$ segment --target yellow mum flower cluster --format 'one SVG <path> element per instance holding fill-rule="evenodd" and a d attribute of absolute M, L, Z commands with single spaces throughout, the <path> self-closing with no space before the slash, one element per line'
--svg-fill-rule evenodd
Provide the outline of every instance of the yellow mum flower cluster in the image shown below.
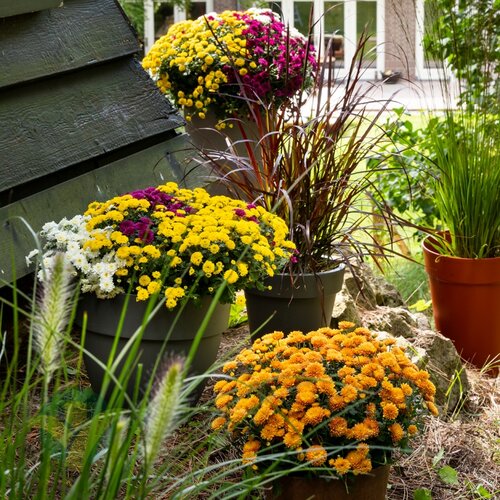
<path fill-rule="evenodd" d="M 150 72 L 162 92 L 167 94 L 183 110 L 188 121 L 194 116 L 204 119 L 209 108 L 219 111 L 221 119 L 234 116 L 243 106 L 242 98 L 251 91 L 261 98 L 286 99 L 310 87 L 316 66 L 314 51 L 308 39 L 295 30 L 291 30 L 282 23 L 278 15 L 269 9 L 250 9 L 246 11 L 225 11 L 219 14 L 211 14 L 172 25 L 166 35 L 160 38 L 153 46 L 142 62 L 144 69 Z M 220 122 L 219 127 L 223 128 L 224 124 Z"/>
<path fill-rule="evenodd" d="M 283 220 L 260 207 L 223 196 L 211 196 L 202 188 L 184 189 L 172 182 L 115 197 L 105 202 L 92 202 L 84 214 L 87 234 L 82 245 L 94 264 L 89 271 L 95 270 L 98 261 L 107 265 L 107 290 L 95 289 L 101 296 L 127 290 L 131 284 L 138 301 L 148 300 L 152 295 L 161 293 L 168 308 L 173 309 L 182 301 L 191 298 L 196 300 L 203 295 L 214 294 L 219 287 L 226 285 L 222 300 L 231 303 L 237 290 L 255 287 L 264 289 L 263 280 L 278 271 L 288 262 L 294 250 L 294 244 L 288 239 L 288 228 Z"/>
<path fill-rule="evenodd" d="M 347 322 L 341 322 L 338 329 L 323 328 L 307 333 L 295 331 L 286 336 L 281 332 L 270 333 L 255 341 L 251 347 L 240 352 L 233 361 L 226 363 L 222 370 L 229 376 L 215 385 L 215 404 L 220 413 L 211 425 L 214 430 L 225 429 L 234 434 L 242 436 L 246 441 L 243 456 L 244 463 L 256 465 L 261 461 L 266 463 L 266 454 L 284 453 L 288 465 L 290 460 L 309 466 L 321 467 L 336 476 L 369 473 L 373 467 L 387 462 L 394 448 L 407 448 L 409 438 L 417 432 L 425 413 L 438 414 L 434 401 L 435 387 L 429 379 L 429 373 L 419 369 L 407 356 L 404 349 L 396 344 L 394 339 L 380 340 L 368 330 Z"/>

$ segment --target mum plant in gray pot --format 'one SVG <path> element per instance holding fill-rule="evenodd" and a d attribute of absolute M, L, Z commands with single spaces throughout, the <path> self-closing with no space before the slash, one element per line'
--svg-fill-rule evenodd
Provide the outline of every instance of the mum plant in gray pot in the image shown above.
<path fill-rule="evenodd" d="M 323 326 L 329 326 L 336 293 L 341 289 L 345 267 L 369 254 L 380 254 L 381 250 L 373 236 L 373 202 L 368 194 L 377 188 L 373 185 L 376 170 L 366 170 L 365 161 L 386 136 L 377 123 L 386 103 L 378 104 L 379 111 L 368 113 L 366 105 L 370 99 L 359 87 L 367 36 L 361 36 L 354 59 L 344 82 L 335 80 L 333 61 L 323 62 L 323 54 L 318 54 L 318 65 L 323 68 L 317 73 L 311 91 L 299 93 L 295 99 L 290 99 L 285 106 L 260 100 L 250 87 L 241 86 L 246 90 L 245 101 L 259 131 L 259 141 L 244 136 L 244 127 L 238 119 L 230 120 L 240 125 L 247 154 L 242 157 L 232 145 L 225 151 L 213 151 L 205 155 L 211 161 L 214 171 L 232 194 L 275 213 L 288 222 L 290 229 L 290 239 L 296 244 L 296 252 L 286 271 L 266 280 L 270 290 L 246 290 L 247 307 L 251 332 L 288 331 L 295 330 L 310 331 Z M 379 203 L 377 214 L 384 214 L 383 203 Z"/>
<path fill-rule="evenodd" d="M 85 362 L 92 386 L 97 392 L 101 391 L 105 368 L 114 367 L 118 377 L 126 351 L 135 351 L 134 366 L 142 365 L 142 374 L 128 365 L 128 390 L 131 398 L 137 389 L 142 392 L 149 383 L 166 354 L 189 355 L 192 372 L 202 374 L 215 362 L 222 332 L 228 327 L 229 305 L 240 288 L 264 287 L 264 278 L 282 269 L 293 253 L 294 244 L 287 239 L 288 229 L 284 221 L 262 208 L 223 196 L 211 196 L 203 189 L 182 189 L 172 182 L 162 185 L 132 192 L 103 202 L 92 202 L 84 214 L 45 225 L 41 233 L 45 241 L 42 270 L 39 275 L 44 281 L 56 255 L 62 252 L 73 266 L 81 286 L 81 297 L 76 322 L 85 329 Z"/>

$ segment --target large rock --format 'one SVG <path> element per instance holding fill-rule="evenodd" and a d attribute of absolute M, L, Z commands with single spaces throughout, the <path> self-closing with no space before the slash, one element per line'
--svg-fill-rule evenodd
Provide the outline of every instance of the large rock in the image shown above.
<path fill-rule="evenodd" d="M 332 314 L 331 328 L 337 328 L 340 321 L 349 321 L 358 324 L 362 324 L 362 321 L 357 309 L 355 302 L 345 286 L 345 284 L 341 291 L 337 293 Z"/>
<path fill-rule="evenodd" d="M 412 313 L 408 309 L 401 307 L 394 307 L 380 306 L 375 309 L 365 311 L 362 316 L 364 326 L 373 330 L 386 331 L 396 337 L 412 338 L 418 335 L 420 330 L 430 328 L 429 323 L 425 315 Z"/>
<path fill-rule="evenodd" d="M 452 341 L 439 333 L 431 330 L 422 330 L 412 341 L 412 345 L 425 351 L 428 359 L 427 364 L 425 367 L 431 374 L 432 380 L 436 387 L 436 403 L 443 412 L 452 412 L 460 403 L 468 391 L 469 385 L 467 374 L 462 361 Z"/>

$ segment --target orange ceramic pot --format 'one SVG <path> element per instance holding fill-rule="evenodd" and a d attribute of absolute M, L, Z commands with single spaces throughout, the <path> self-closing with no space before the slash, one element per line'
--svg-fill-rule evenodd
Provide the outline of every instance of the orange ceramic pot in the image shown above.
<path fill-rule="evenodd" d="M 423 243 L 424 261 L 429 280 L 436 329 L 454 342 L 457 349 L 464 359 L 480 367 L 500 353 L 500 257 L 480 259 L 461 258 L 441 255 L 434 244 L 432 237 L 427 237 Z"/>

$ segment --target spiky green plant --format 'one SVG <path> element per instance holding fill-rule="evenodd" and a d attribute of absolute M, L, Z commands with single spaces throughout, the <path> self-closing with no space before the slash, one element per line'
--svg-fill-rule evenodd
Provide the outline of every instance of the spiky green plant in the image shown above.
<path fill-rule="evenodd" d="M 292 270 L 315 272 L 331 267 L 331 259 L 346 260 L 351 256 L 378 255 L 383 251 L 372 233 L 374 226 L 372 214 L 386 215 L 384 201 L 370 199 L 370 192 L 378 191 L 375 184 L 376 172 L 366 168 L 365 161 L 386 137 L 378 122 L 385 106 L 374 114 L 367 111 L 368 95 L 359 85 L 363 71 L 362 62 L 367 50 L 368 36 L 362 35 L 358 43 L 354 59 L 347 76 L 343 81 L 336 81 L 333 61 L 319 61 L 322 70 L 318 73 L 311 93 L 303 92 L 285 107 L 276 103 L 265 104 L 254 96 L 250 88 L 245 88 L 250 120 L 256 123 L 257 133 L 253 135 L 239 119 L 227 120 L 238 128 L 243 139 L 234 144 L 246 150 L 246 155 L 240 157 L 232 146 L 226 152 L 206 152 L 214 171 L 232 194 L 271 210 L 288 222 L 290 229 L 290 237 L 298 247 L 297 261 Z M 378 205 L 375 211 L 372 204 Z"/>
<path fill-rule="evenodd" d="M 443 113 L 443 122 L 435 132 L 431 128 L 429 148 L 431 152 L 430 171 L 435 174 L 432 183 L 435 194 L 435 204 L 447 236 L 440 239 L 440 252 L 453 256 L 468 258 L 488 258 L 500 256 L 500 100 L 498 39 L 500 35 L 500 14 L 498 1 L 483 0 L 474 2 L 443 0 L 429 0 L 426 5 L 435 15 L 435 21 L 428 26 L 425 42 L 432 54 L 443 62 L 443 74 L 442 89 L 446 99 L 446 108 Z M 449 82 L 457 79 L 458 100 L 451 94 Z"/>

